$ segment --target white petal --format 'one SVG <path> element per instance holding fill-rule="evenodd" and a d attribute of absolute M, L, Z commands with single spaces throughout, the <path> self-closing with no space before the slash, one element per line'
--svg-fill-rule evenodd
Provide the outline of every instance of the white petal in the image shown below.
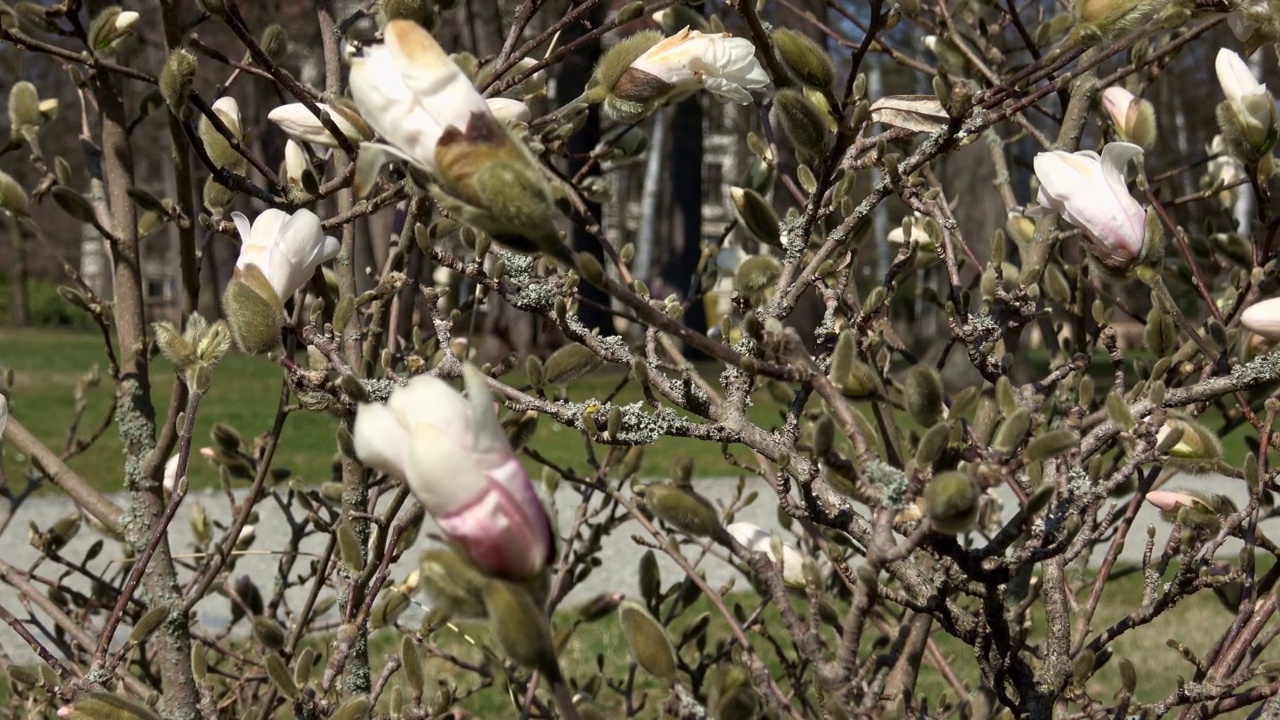
<path fill-rule="evenodd" d="M 1266 90 L 1258 82 L 1243 59 L 1233 51 L 1223 48 L 1219 52 L 1215 60 L 1215 69 L 1220 84 L 1228 101 L 1235 105 L 1239 105 L 1243 95 L 1253 94 Z"/>
<path fill-rule="evenodd" d="M 433 515 L 450 514 L 470 504 L 487 490 L 487 481 L 473 454 L 432 425 L 420 425 L 413 428 L 409 443 L 408 460 L 406 464 L 406 478 L 411 488 L 426 510 Z"/>
<path fill-rule="evenodd" d="M 252 225 L 246 216 L 239 212 L 233 212 L 232 217 L 241 239 L 241 248 L 236 264 L 236 268 L 242 268 L 250 264 L 258 265 L 259 269 L 265 270 L 269 263 L 270 243 L 252 244 Z"/>
<path fill-rule="evenodd" d="M 381 404 L 362 404 L 358 411 L 352 434 L 357 457 L 365 465 L 400 478 L 405 477 L 405 465 L 408 449 L 408 433 L 392 412 Z"/>
<path fill-rule="evenodd" d="M 489 114 L 488 106 L 460 68 L 453 62 L 430 34 L 418 24 L 407 20 L 389 22 L 385 28 L 386 48 L 403 82 L 440 126 L 464 128 L 471 115 L 477 112 Z"/>
<path fill-rule="evenodd" d="M 338 147 L 338 142 L 324 127 L 317 116 L 311 113 L 307 107 L 299 102 L 276 107 L 267 115 L 269 120 L 278 126 L 288 135 L 298 140 L 330 147 Z M 359 130 L 339 113 L 326 104 L 317 104 L 318 109 L 326 113 L 342 133 L 354 141 L 359 141 L 361 134 Z"/>
<path fill-rule="evenodd" d="M 528 123 L 531 118 L 531 111 L 525 103 L 514 99 L 499 97 L 495 98 L 489 98 L 485 101 L 493 115 L 500 121 L 509 125 L 520 123 Z"/>
<path fill-rule="evenodd" d="M 1253 332 L 1263 337 L 1273 340 L 1280 339 L 1280 298 L 1272 298 L 1255 304 L 1246 309 L 1241 316 L 1241 324 Z"/>

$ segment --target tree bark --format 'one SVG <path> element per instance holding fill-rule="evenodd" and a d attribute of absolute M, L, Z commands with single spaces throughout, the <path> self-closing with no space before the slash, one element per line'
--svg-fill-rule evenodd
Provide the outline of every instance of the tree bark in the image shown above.
<path fill-rule="evenodd" d="M 668 285 L 687 295 L 690 290 L 700 295 L 707 289 L 696 287 L 697 265 L 701 255 L 703 193 L 703 111 L 698 97 L 694 96 L 676 104 L 672 119 L 672 135 L 670 163 L 673 213 L 671 254 L 664 266 L 662 274 Z M 684 316 L 685 325 L 697 332 L 706 332 L 706 315 L 703 303 L 695 300 L 688 308 Z"/>

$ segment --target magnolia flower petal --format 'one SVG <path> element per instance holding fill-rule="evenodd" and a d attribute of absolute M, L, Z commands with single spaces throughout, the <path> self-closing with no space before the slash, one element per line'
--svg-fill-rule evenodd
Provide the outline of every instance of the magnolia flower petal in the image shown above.
<path fill-rule="evenodd" d="M 235 267 L 240 268 L 253 264 L 264 270 L 269 263 L 270 253 L 270 245 L 266 243 L 255 245 L 251 242 L 252 232 L 252 224 L 245 215 L 239 212 L 233 212 L 232 217 L 241 239 L 241 246 L 239 256 Z"/>
<path fill-rule="evenodd" d="M 524 102 L 509 98 L 498 97 L 486 99 L 486 104 L 495 118 L 504 123 L 510 125 L 520 123 L 528 123 L 531 119 L 531 112 L 528 106 Z"/>
<path fill-rule="evenodd" d="M 418 425 L 432 425 L 452 443 L 468 450 L 472 448 L 473 435 L 471 430 L 472 412 L 468 401 L 445 381 L 428 375 L 422 375 L 414 378 L 393 393 L 387 403 L 387 407 L 396 417 L 399 423 L 410 432 Z"/>
<path fill-rule="evenodd" d="M 362 404 L 357 414 L 352 435 L 357 458 L 365 465 L 399 478 L 405 478 L 405 464 L 408 451 L 408 433 L 393 412 L 381 404 Z"/>
<path fill-rule="evenodd" d="M 239 136 L 242 132 L 242 120 L 238 103 L 232 96 L 224 96 L 215 101 L 211 107 L 220 117 L 234 135 Z"/>
<path fill-rule="evenodd" d="M 756 524 L 744 521 L 740 521 L 726 525 L 725 529 L 737 542 L 753 552 L 767 552 L 770 541 L 769 533 Z"/>
<path fill-rule="evenodd" d="M 1252 305 L 1243 312 L 1240 319 L 1242 325 L 1251 331 L 1265 338 L 1272 340 L 1280 340 L 1280 298 L 1271 298 Z"/>
<path fill-rule="evenodd" d="M 443 530 L 464 549 L 475 565 L 486 574 L 510 578 L 526 578 L 535 575 L 550 561 L 553 547 L 549 522 L 536 497 L 532 501 L 538 504 L 536 508 L 529 505 L 529 499 L 518 497 L 499 485 L 491 485 L 474 502 L 447 514 L 437 515 L 437 520 Z"/>
<path fill-rule="evenodd" d="M 385 29 L 385 47 L 403 82 L 441 126 L 465 128 L 468 120 L 473 113 L 489 114 L 488 106 L 463 72 L 448 56 L 427 30 L 414 22 L 402 20 L 389 22 Z"/>
<path fill-rule="evenodd" d="M 1237 53 L 1222 47 L 1217 55 L 1215 61 L 1215 71 L 1226 98 L 1233 106 L 1240 107 L 1244 96 L 1265 92 L 1265 87 L 1259 83 L 1245 61 Z"/>
<path fill-rule="evenodd" d="M 321 123 L 318 117 L 301 103 L 291 103 L 274 108 L 268 115 L 268 119 L 279 127 L 288 135 L 300 141 L 336 148 L 339 144 L 334 137 Z M 362 138 L 360 131 L 340 113 L 333 110 L 328 104 L 317 104 L 318 109 L 326 113 L 340 131 L 351 140 L 358 141 Z"/>
<path fill-rule="evenodd" d="M 324 236 L 320 219 L 309 210 L 301 209 L 285 220 L 278 230 L 271 251 L 271 269 L 267 276 L 280 298 L 286 299 L 307 283 L 320 263 L 336 256 L 340 246 L 336 239 Z"/>
<path fill-rule="evenodd" d="M 167 461 L 164 469 L 162 486 L 166 490 L 171 492 L 175 491 L 178 478 L 177 473 L 180 457 L 179 453 L 170 457 Z"/>
<path fill-rule="evenodd" d="M 473 429 L 472 447 L 476 453 L 486 457 L 509 457 L 511 453 L 510 444 L 494 410 L 494 399 L 488 387 L 485 376 L 472 365 L 468 364 L 463 367 L 464 381 L 468 396 L 471 422 Z"/>
<path fill-rule="evenodd" d="M 470 505 L 488 490 L 489 484 L 482 469 L 469 449 L 459 445 L 432 424 L 416 424 L 410 430 L 405 476 L 411 489 L 429 512 L 438 519 Z"/>

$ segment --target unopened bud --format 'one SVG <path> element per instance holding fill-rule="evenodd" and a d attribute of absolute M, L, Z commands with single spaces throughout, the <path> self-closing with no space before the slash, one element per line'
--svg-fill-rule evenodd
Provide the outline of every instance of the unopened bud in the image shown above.
<path fill-rule="evenodd" d="M 835 68 L 829 53 L 810 37 L 802 33 L 784 28 L 775 31 L 772 38 L 779 57 L 789 74 L 802 84 L 819 89 L 829 89 L 835 79 Z"/>
<path fill-rule="evenodd" d="M 925 488 L 923 495 L 925 513 L 934 529 L 941 533 L 954 535 L 965 532 L 972 528 L 976 522 L 980 505 L 980 491 L 974 479 L 965 473 L 953 471 L 941 474 L 933 478 Z"/>

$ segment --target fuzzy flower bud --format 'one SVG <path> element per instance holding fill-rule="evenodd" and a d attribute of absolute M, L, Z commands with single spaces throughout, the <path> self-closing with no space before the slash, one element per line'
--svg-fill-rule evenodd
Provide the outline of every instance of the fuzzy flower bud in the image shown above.
<path fill-rule="evenodd" d="M 601 60 L 592 83 L 606 92 L 603 110 L 609 117 L 622 122 L 632 122 L 641 119 L 662 105 L 692 91 L 706 89 L 723 102 L 746 104 L 751 102 L 750 91 L 768 86 L 769 78 L 755 57 L 755 48 L 749 39 L 732 37 L 726 33 L 703 33 L 687 27 L 670 37 L 654 42 L 649 33 L 643 36 L 644 41 L 652 44 L 646 48 L 638 42 L 620 44 Z"/>
<path fill-rule="evenodd" d="M 481 571 L 493 577 L 517 580 L 538 576 L 552 559 L 554 546 L 550 521 L 524 469 L 514 455 L 493 409 L 493 398 L 481 373 L 468 365 L 464 370 L 467 399 L 438 378 L 422 375 L 393 392 L 386 405 L 366 404 L 360 406 L 353 434 L 356 454 L 364 464 L 405 480 L 444 531 Z"/>
<path fill-rule="evenodd" d="M 1238 139 L 1241 143 L 1256 154 L 1266 153 L 1275 144 L 1277 135 L 1275 102 L 1265 86 L 1259 83 L 1246 63 L 1238 54 L 1224 48 L 1220 49 L 1215 61 L 1215 71 L 1227 101 L 1218 108 L 1219 123 L 1229 140 Z"/>
<path fill-rule="evenodd" d="M 1102 96 L 1103 107 L 1111 119 L 1118 135 L 1126 142 L 1130 142 L 1148 150 L 1153 146 L 1156 138 L 1156 118 L 1154 108 L 1150 101 L 1136 97 L 1123 87 L 1113 86 L 1103 91 Z"/>
<path fill-rule="evenodd" d="M 268 120 L 280 127 L 287 135 L 296 140 L 334 148 L 339 146 L 337 140 L 325 128 L 318 118 L 302 103 L 291 103 L 274 108 L 268 115 Z M 327 114 L 339 130 L 355 144 L 372 138 L 372 133 L 368 126 L 358 114 L 345 107 L 320 103 L 317 108 Z"/>
<path fill-rule="evenodd" d="M 1055 212 L 1084 232 L 1094 256 L 1106 266 L 1115 269 L 1127 269 L 1141 255 L 1145 239 L 1147 211 L 1129 194 L 1123 168 L 1129 161 L 1142 158 L 1142 149 L 1135 144 L 1118 142 L 1105 145 L 1101 156 L 1089 151 L 1070 153 L 1062 151 L 1043 152 L 1036 155 L 1033 163 L 1040 185 L 1037 201 L 1042 207 L 1034 214 L 1039 215 Z"/>

